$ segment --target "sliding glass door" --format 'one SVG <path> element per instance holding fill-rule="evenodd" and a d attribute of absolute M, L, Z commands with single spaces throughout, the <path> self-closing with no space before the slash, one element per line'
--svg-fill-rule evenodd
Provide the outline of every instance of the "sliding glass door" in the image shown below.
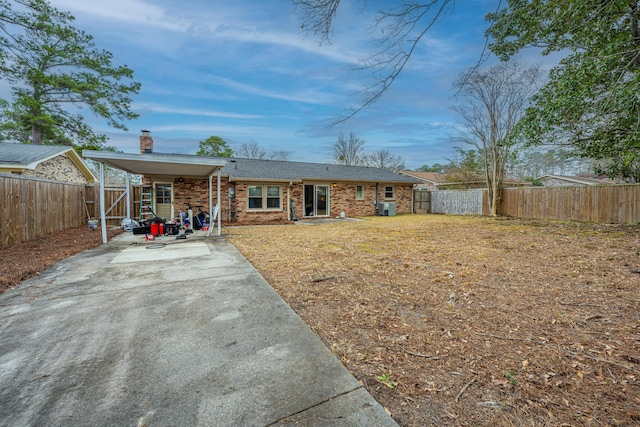
<path fill-rule="evenodd" d="M 304 204 L 305 208 L 304 215 L 308 217 L 317 216 L 328 216 L 330 212 L 329 199 L 329 185 L 304 185 Z"/>

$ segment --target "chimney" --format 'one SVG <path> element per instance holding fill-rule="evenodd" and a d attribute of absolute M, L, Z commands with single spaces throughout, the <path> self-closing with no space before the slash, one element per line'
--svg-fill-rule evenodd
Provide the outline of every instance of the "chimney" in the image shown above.
<path fill-rule="evenodd" d="M 150 134 L 150 130 L 141 130 L 142 134 L 140 136 L 140 150 L 141 154 L 145 154 L 152 153 L 153 151 L 153 140 Z"/>

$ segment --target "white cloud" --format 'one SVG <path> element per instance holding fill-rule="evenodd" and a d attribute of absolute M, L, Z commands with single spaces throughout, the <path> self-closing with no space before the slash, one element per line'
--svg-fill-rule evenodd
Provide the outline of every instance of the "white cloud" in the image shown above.
<path fill-rule="evenodd" d="M 101 19 L 122 21 L 134 24 L 160 27 L 166 29 L 177 31 L 185 31 L 189 26 L 187 22 L 183 22 L 176 20 L 174 16 L 169 16 L 163 8 L 145 1 L 137 0 L 110 0 L 105 2 L 93 0 L 94 1 L 80 0 L 50 0 L 51 4 L 59 9 L 71 11 L 72 14 L 81 13 L 95 16 Z"/>
<path fill-rule="evenodd" d="M 257 86 L 232 80 L 232 79 L 216 76 L 211 76 L 211 79 L 220 82 L 221 85 L 248 94 L 274 99 L 312 104 L 330 104 L 335 101 L 335 95 L 318 91 L 312 88 L 297 91 L 294 93 L 285 93 L 268 89 L 261 86 Z"/>
<path fill-rule="evenodd" d="M 198 116 L 213 117 L 235 119 L 254 119 L 263 118 L 264 116 L 260 115 L 244 114 L 238 113 L 214 111 L 202 109 L 180 108 L 159 104 L 142 103 L 134 105 L 134 109 L 137 111 L 145 111 L 157 113 L 187 116 Z"/>
<path fill-rule="evenodd" d="M 277 32 L 262 30 L 251 28 L 234 27 L 232 28 L 217 28 L 212 32 L 215 36 L 242 42 L 264 44 L 295 49 L 341 62 L 352 64 L 358 63 L 358 58 L 365 55 L 359 53 L 353 52 L 343 46 L 327 45 L 319 46 L 317 41 L 303 38 L 302 34 L 297 34 L 286 32 Z"/>

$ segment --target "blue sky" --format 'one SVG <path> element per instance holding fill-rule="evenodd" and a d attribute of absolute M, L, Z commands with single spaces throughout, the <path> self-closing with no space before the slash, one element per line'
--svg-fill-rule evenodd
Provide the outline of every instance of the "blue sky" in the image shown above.
<path fill-rule="evenodd" d="M 113 53 L 115 65 L 125 64 L 134 70 L 135 80 L 142 84 L 140 93 L 134 97 L 133 109 L 141 118 L 127 123 L 130 132 L 115 131 L 91 116 L 88 123 L 110 138 L 109 144 L 125 152 L 138 152 L 140 129 L 151 130 L 157 152 L 196 154 L 198 142 L 212 135 L 223 137 L 233 149 L 253 140 L 268 152 L 284 150 L 291 161 L 332 163 L 332 146 L 339 134 L 353 132 L 365 141 L 365 152 L 384 149 L 403 158 L 407 168 L 413 169 L 425 164 L 444 163 L 454 156 L 452 137 L 456 135 L 457 115 L 451 110 L 454 79 L 478 61 L 484 44 L 485 14 L 495 9 L 497 0 L 467 0 L 460 2 L 425 37 L 402 74 L 387 93 L 372 106 L 339 126 L 329 126 L 336 116 L 359 104 L 361 97 L 357 93 L 372 82 L 353 71 L 359 60 L 375 52 L 375 40 L 381 33 L 370 30 L 372 13 L 392 2 L 344 0 L 338 13 L 332 44 L 320 45 L 317 38 L 302 31 L 300 15 L 288 0 L 225 0 L 50 0 L 56 8 L 71 12 L 76 18 L 75 25 L 93 35 L 96 45 Z"/>

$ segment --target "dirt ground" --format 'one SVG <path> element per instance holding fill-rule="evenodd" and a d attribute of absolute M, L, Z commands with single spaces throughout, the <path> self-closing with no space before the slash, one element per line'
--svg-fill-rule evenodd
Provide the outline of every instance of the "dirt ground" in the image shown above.
<path fill-rule="evenodd" d="M 371 217 L 360 222 L 291 226 L 230 227 L 224 230 L 229 238 L 401 426 L 640 426 L 640 226 L 630 227 L 431 215 L 425 216 Z"/>
<path fill-rule="evenodd" d="M 102 244 L 102 235 L 100 229 L 91 229 L 87 226 L 55 233 L 39 239 L 14 244 L 0 248 L 0 288 L 0 293 L 18 285 L 23 280 L 38 275 L 56 263 L 70 256 L 85 250 L 96 247 Z M 124 231 L 121 229 L 108 229 L 108 239 Z"/>
<path fill-rule="evenodd" d="M 640 227 L 425 215 L 421 216 L 372 217 L 356 222 L 338 221 L 330 224 L 224 227 L 224 234 L 254 265 L 401 426 L 627 426 L 640 424 Z M 100 231 L 80 228 L 35 241 L 0 248 L 0 289 L 13 286 L 72 254 L 101 244 Z"/>

